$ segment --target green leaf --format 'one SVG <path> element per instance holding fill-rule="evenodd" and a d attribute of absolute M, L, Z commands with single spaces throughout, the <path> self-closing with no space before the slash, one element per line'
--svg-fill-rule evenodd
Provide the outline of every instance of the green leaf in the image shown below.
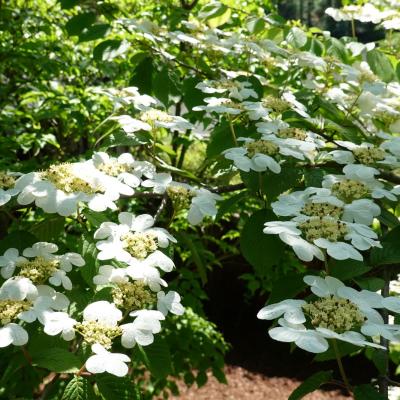
<path fill-rule="evenodd" d="M 78 5 L 80 0 L 59 0 L 62 9 L 69 9 L 75 7 L 77 5 Z"/>
<path fill-rule="evenodd" d="M 235 146 L 235 145 L 228 121 L 224 120 L 215 127 L 211 135 L 209 143 L 207 147 L 206 153 L 208 158 L 216 157 L 220 155 L 223 151 L 227 149 Z"/>
<path fill-rule="evenodd" d="M 358 347 L 352 344 L 340 341 L 337 342 L 337 343 L 339 351 L 342 357 L 351 354 L 358 352 L 360 352 L 360 347 Z M 327 352 L 317 354 L 314 358 L 314 361 L 320 362 L 334 360 L 336 359 L 336 355 L 334 350 L 332 346 L 326 351 Z"/>
<path fill-rule="evenodd" d="M 104 37 L 108 32 L 111 26 L 108 24 L 96 24 L 89 27 L 82 31 L 79 35 L 79 43 L 96 40 Z"/>
<path fill-rule="evenodd" d="M 398 218 L 394 214 L 383 208 L 381 210 L 381 214 L 377 217 L 380 222 L 390 228 L 395 228 L 399 226 L 400 226 L 400 222 Z"/>
<path fill-rule="evenodd" d="M 92 225 L 97 228 L 104 222 L 110 221 L 108 217 L 102 213 L 95 212 L 89 209 L 84 209 L 83 214 L 85 217 L 90 223 Z"/>
<path fill-rule="evenodd" d="M 63 348 L 53 347 L 51 348 L 44 348 L 37 352 L 32 355 L 32 363 L 40 367 L 45 368 L 51 371 L 59 373 L 66 372 L 77 372 L 81 366 L 82 363 L 76 355 Z"/>
<path fill-rule="evenodd" d="M 380 78 L 385 82 L 389 82 L 395 78 L 395 72 L 393 66 L 388 57 L 378 49 L 373 49 L 367 53 L 367 61 L 372 71 Z"/>
<path fill-rule="evenodd" d="M 90 12 L 86 13 L 82 13 L 77 15 L 73 17 L 66 23 L 65 27 L 67 31 L 70 36 L 76 36 L 80 35 L 83 31 L 85 29 L 86 29 L 96 21 L 96 16 L 93 12 Z"/>
<path fill-rule="evenodd" d="M 391 230 L 381 241 L 382 248 L 375 247 L 371 250 L 370 257 L 370 264 L 375 265 L 396 264 L 400 262 L 400 226 L 398 226 Z"/>
<path fill-rule="evenodd" d="M 371 360 L 381 375 L 385 375 L 386 369 L 386 364 L 387 360 L 385 351 L 380 350 L 369 347 L 365 347 L 365 354 L 368 359 Z"/>
<path fill-rule="evenodd" d="M 241 233 L 240 242 L 241 252 L 248 262 L 256 269 L 262 271 L 273 265 L 276 265 L 282 257 L 284 246 L 283 242 L 275 235 L 271 235 L 263 233 L 264 223 L 276 219 L 276 217 L 271 210 L 259 210 L 252 215 L 246 222 Z"/>
<path fill-rule="evenodd" d="M 211 28 L 215 28 L 220 26 L 226 23 L 230 20 L 231 14 L 231 9 L 227 8 L 226 8 L 224 12 L 220 15 L 217 16 L 213 18 L 209 18 L 207 21 L 207 23 Z"/>
<path fill-rule="evenodd" d="M 265 29 L 266 23 L 266 22 L 263 18 L 255 17 L 248 17 L 250 18 L 246 21 L 246 25 L 248 30 L 251 34 L 255 34 L 255 35 L 261 32 Z"/>
<path fill-rule="evenodd" d="M 104 149 L 120 146 L 138 146 L 143 144 L 150 143 L 151 137 L 148 132 L 142 132 L 138 131 L 128 135 L 122 131 L 118 131 L 108 135 L 101 144 L 101 148 Z"/>
<path fill-rule="evenodd" d="M 303 275 L 298 272 L 292 272 L 277 280 L 273 284 L 271 293 L 267 303 L 272 304 L 284 300 L 288 298 L 293 298 L 301 292 L 307 287 L 303 280 Z"/>
<path fill-rule="evenodd" d="M 202 104 L 204 102 L 204 98 L 208 96 L 200 90 L 195 87 L 198 83 L 202 82 L 200 78 L 194 77 L 187 77 L 183 82 L 182 88 L 183 100 L 186 106 L 189 110 L 198 105 Z"/>
<path fill-rule="evenodd" d="M 87 238 L 83 234 L 82 239 L 82 245 L 81 254 L 85 261 L 85 266 L 78 268 L 81 275 L 85 281 L 90 287 L 94 286 L 93 282 L 93 278 L 96 274 L 98 265 L 97 257 L 97 252 L 96 243 L 92 242 Z"/>
<path fill-rule="evenodd" d="M 283 167 L 281 173 L 276 174 L 269 171 L 263 172 L 256 172 L 252 171 L 248 173 L 244 172 L 241 172 L 241 176 L 244 183 L 248 188 L 255 192 L 260 191 L 266 195 L 269 202 L 273 201 L 281 194 L 289 189 L 294 188 L 299 184 L 303 176 L 303 172 L 301 168 L 295 168 L 292 166 L 288 165 Z"/>
<path fill-rule="evenodd" d="M 343 281 L 362 275 L 371 270 L 371 267 L 367 266 L 362 262 L 354 260 L 342 260 L 344 261 L 339 260 L 331 259 L 330 264 L 330 275 L 339 279 Z"/>
<path fill-rule="evenodd" d="M 1 239 L 0 244 L 0 255 L 2 255 L 7 249 L 12 248 L 17 248 L 21 252 L 26 248 L 38 241 L 36 237 L 32 234 L 28 232 L 24 231 L 14 231 L 9 234 L 3 239 Z"/>
<path fill-rule="evenodd" d="M 94 48 L 93 53 L 93 58 L 98 61 L 110 61 L 119 56 L 125 53 L 127 46 L 124 46 L 122 40 L 118 40 L 106 40 L 100 43 Z"/>
<path fill-rule="evenodd" d="M 222 16 L 228 9 L 226 5 L 221 3 L 217 1 L 211 1 L 203 7 L 201 9 L 199 12 L 198 17 L 200 19 L 206 20 Z"/>
<path fill-rule="evenodd" d="M 324 170 L 320 168 L 314 168 L 310 169 L 306 169 L 304 172 L 304 178 L 305 186 L 317 187 L 321 187 L 324 175 Z"/>
<path fill-rule="evenodd" d="M 80 376 L 75 376 L 66 386 L 61 400 L 95 400 L 96 396 L 90 382 L 86 379 Z"/>
<path fill-rule="evenodd" d="M 364 384 L 359 386 L 354 387 L 354 394 L 355 400 L 386 400 L 386 397 L 378 392 L 372 385 L 368 384 Z"/>
<path fill-rule="evenodd" d="M 305 381 L 292 392 L 288 399 L 289 400 L 297 400 L 301 399 L 308 394 L 316 390 L 323 384 L 328 382 L 332 379 L 333 375 L 332 371 L 319 371 L 306 379 Z"/>
<path fill-rule="evenodd" d="M 167 343 L 164 338 L 156 337 L 154 341 L 151 345 L 144 347 L 140 347 L 141 352 L 144 358 L 146 364 L 150 372 L 154 377 L 158 379 L 162 379 L 168 376 L 172 371 L 171 356 L 169 348 Z"/>
<path fill-rule="evenodd" d="M 382 289 L 385 283 L 383 279 L 375 277 L 371 277 L 367 278 L 361 278 L 355 279 L 355 282 L 359 285 L 361 289 L 372 291 L 374 292 Z"/>
<path fill-rule="evenodd" d="M 57 215 L 51 216 L 40 222 L 35 224 L 30 230 L 31 233 L 35 235 L 36 238 L 40 241 L 46 241 L 48 242 L 58 238 L 60 234 L 64 229 L 65 218 Z"/>
<path fill-rule="evenodd" d="M 186 247 L 190 252 L 193 262 L 197 266 L 197 271 L 203 284 L 207 283 L 207 267 L 202 258 L 191 236 L 186 233 L 179 233 L 176 234 L 178 241 Z"/>
<path fill-rule="evenodd" d="M 136 86 L 141 94 L 147 94 L 151 95 L 153 85 L 152 78 L 153 68 L 154 70 L 153 61 L 153 57 L 147 56 L 141 60 L 135 68 L 134 73 L 130 81 L 130 85 Z"/>
<path fill-rule="evenodd" d="M 396 71 L 397 80 L 400 81 L 400 61 L 398 64 L 397 62 Z"/>
<path fill-rule="evenodd" d="M 218 212 L 217 213 L 215 221 L 217 222 L 219 220 L 227 213 L 239 205 L 240 202 L 248 197 L 248 192 L 245 190 L 219 202 Z"/>
<path fill-rule="evenodd" d="M 346 49 L 344 45 L 340 40 L 333 37 L 332 36 L 329 40 L 330 44 L 327 48 L 327 55 L 335 56 L 345 63 L 347 64 L 349 60 L 348 59 L 348 54 Z"/>
<path fill-rule="evenodd" d="M 178 77 L 174 76 L 172 70 L 165 65 L 161 70 L 155 73 L 153 79 L 153 92 L 156 98 L 159 99 L 167 108 L 169 105 L 169 99 L 170 95 L 178 95 L 181 93 L 181 89 L 178 86 Z"/>
<path fill-rule="evenodd" d="M 119 378 L 115 376 L 107 374 L 96 375 L 96 381 L 99 391 L 105 400 L 140 400 L 140 394 L 135 384 L 127 377 Z"/>
<path fill-rule="evenodd" d="M 207 382 L 208 378 L 206 373 L 204 371 L 200 371 L 197 375 L 196 378 L 196 382 L 198 386 L 199 387 L 204 386 Z"/>
<path fill-rule="evenodd" d="M 289 32 L 286 37 L 286 41 L 292 46 L 296 48 L 300 48 L 304 47 L 307 42 L 307 36 L 305 32 L 299 28 L 298 27 L 294 27 L 289 30 Z"/>

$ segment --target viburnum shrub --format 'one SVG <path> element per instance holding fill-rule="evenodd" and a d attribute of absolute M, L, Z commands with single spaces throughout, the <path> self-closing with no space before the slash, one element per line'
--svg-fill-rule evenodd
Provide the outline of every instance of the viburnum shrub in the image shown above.
<path fill-rule="evenodd" d="M 352 36 L 333 37 L 330 32 L 280 18 L 272 2 L 213 1 L 131 2 L 37 1 L 28 7 L 15 0 L 1 5 L 1 52 L 0 171 L 0 334 L 0 399 L 146 399 L 178 392 L 174 377 L 201 386 L 206 382 L 208 368 L 223 383 L 223 356 L 229 347 L 214 325 L 205 318 L 202 302 L 208 298 L 203 288 L 212 267 L 223 268 L 227 258 L 243 255 L 251 267 L 241 278 L 247 285 L 248 302 L 268 293 L 269 301 L 253 319 L 275 320 L 268 332 L 271 339 L 292 344 L 316 356 L 315 361 L 337 359 L 338 373 L 320 370 L 299 386 L 289 399 L 299 399 L 326 383 L 337 384 L 358 400 L 394 397 L 393 366 L 400 361 L 400 292 L 397 279 L 400 263 L 400 61 L 400 6 L 397 1 L 379 0 L 326 9 L 327 16 L 350 23 Z M 377 367 L 376 379 L 356 387 L 341 358 L 362 353 Z M 387 36 L 365 44 L 357 39 L 357 28 L 368 21 Z"/>

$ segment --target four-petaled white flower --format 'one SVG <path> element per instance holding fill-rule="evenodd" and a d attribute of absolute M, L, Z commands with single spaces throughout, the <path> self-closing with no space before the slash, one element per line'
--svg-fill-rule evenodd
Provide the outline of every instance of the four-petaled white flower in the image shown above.
<path fill-rule="evenodd" d="M 130 358 L 126 355 L 121 353 L 113 353 L 106 350 L 101 344 L 94 343 L 91 348 L 93 353 L 96 353 L 89 357 L 85 364 L 86 370 L 94 374 L 102 373 L 107 372 L 118 377 L 124 377 L 128 372 L 128 367 L 126 363 L 130 362 Z"/>
<path fill-rule="evenodd" d="M 108 326 L 117 326 L 118 321 L 122 320 L 122 313 L 114 304 L 103 300 L 94 302 L 85 307 L 83 314 L 83 319 L 86 321 L 93 321 L 101 323 Z"/>
<path fill-rule="evenodd" d="M 132 323 L 121 325 L 123 333 L 122 332 L 121 342 L 124 347 L 131 348 L 137 343 L 143 346 L 150 345 L 154 340 L 154 334 L 161 332 L 161 326 L 160 321 L 165 319 L 164 315 L 160 311 L 152 310 L 140 310 L 129 313 L 130 316 L 136 317 Z"/>
<path fill-rule="evenodd" d="M 184 313 L 184 309 L 180 302 L 181 298 L 179 294 L 174 291 L 170 291 L 166 294 L 162 291 L 157 292 L 157 308 L 162 314 L 166 316 L 170 312 L 176 315 L 181 315 Z"/>
<path fill-rule="evenodd" d="M 219 194 L 213 193 L 206 189 L 202 188 L 193 191 L 195 195 L 192 198 L 190 207 L 188 213 L 188 220 L 190 224 L 196 225 L 202 222 L 205 217 L 208 216 L 215 217 L 217 213 L 216 202 L 222 198 Z"/>

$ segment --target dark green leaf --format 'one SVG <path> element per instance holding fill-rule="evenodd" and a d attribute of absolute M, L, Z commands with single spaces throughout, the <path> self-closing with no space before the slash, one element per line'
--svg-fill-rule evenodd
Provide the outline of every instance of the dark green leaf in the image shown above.
<path fill-rule="evenodd" d="M 275 235 L 271 235 L 263 233 L 264 223 L 276 219 L 276 217 L 271 210 L 259 210 L 250 217 L 245 224 L 241 233 L 240 240 L 240 245 L 242 254 L 251 265 L 258 270 L 262 271 L 273 265 L 276 265 L 282 256 L 284 245 L 282 241 Z"/>
<path fill-rule="evenodd" d="M 96 398 L 95 394 L 91 385 L 88 380 L 80 376 L 75 376 L 66 386 L 61 400 L 95 400 Z"/>
<path fill-rule="evenodd" d="M 106 35 L 110 28 L 110 24 L 97 24 L 89 27 L 80 33 L 79 38 L 79 42 L 83 42 L 96 40 L 102 38 Z"/>
<path fill-rule="evenodd" d="M 395 74 L 393 66 L 387 56 L 378 49 L 373 49 L 367 53 L 367 61 L 372 71 L 385 82 L 389 82 L 394 79 L 394 74 Z"/>
<path fill-rule="evenodd" d="M 358 386 L 354 387 L 354 394 L 355 400 L 386 400 L 386 397 L 378 392 L 372 385 L 368 384 Z"/>
<path fill-rule="evenodd" d="M 32 234 L 28 232 L 24 231 L 16 231 L 12 232 L 0 241 L 0 254 L 2 255 L 7 249 L 12 248 L 17 248 L 21 252 L 26 248 L 38 241 L 36 237 Z"/>
<path fill-rule="evenodd" d="M 199 387 L 204 386 L 206 383 L 208 379 L 207 375 L 204 371 L 200 371 L 197 375 L 196 378 L 196 382 L 198 386 Z"/>
<path fill-rule="evenodd" d="M 381 208 L 381 214 L 377 217 L 380 222 L 388 227 L 393 229 L 394 228 L 398 227 L 400 225 L 400 221 L 399 220 L 394 214 L 383 208 Z"/>
<path fill-rule="evenodd" d="M 36 238 L 40 241 L 46 241 L 48 242 L 58 238 L 61 232 L 63 231 L 64 227 L 65 218 L 57 215 L 51 216 L 40 222 L 35 224 L 30 230 L 31 233 L 35 235 Z"/>
<path fill-rule="evenodd" d="M 137 86 L 141 94 L 147 94 L 151 95 L 153 84 L 152 80 L 153 66 L 153 58 L 148 56 L 147 56 L 139 62 L 134 71 L 134 73 L 130 81 L 131 85 Z"/>
<path fill-rule="evenodd" d="M 96 375 L 96 381 L 99 391 L 105 400 L 140 400 L 140 395 L 138 389 L 134 383 L 127 377 L 119 378 L 115 376 L 108 374 L 103 374 L 101 375 Z"/>
<path fill-rule="evenodd" d="M 342 357 L 360 351 L 360 347 L 358 347 L 352 344 L 344 342 L 338 341 L 337 343 L 340 354 Z M 334 360 L 336 359 L 336 355 L 334 350 L 332 346 L 330 346 L 330 347 L 326 352 L 317 354 L 314 359 L 315 361 L 320 362 Z"/>
<path fill-rule="evenodd" d="M 83 31 L 85 29 L 86 29 L 96 21 L 96 16 L 93 12 L 90 12 L 86 13 L 82 13 L 77 15 L 73 17 L 66 23 L 65 27 L 67 31 L 70 36 L 76 36 L 80 35 Z"/>
<path fill-rule="evenodd" d="M 263 18 L 255 17 L 249 17 L 249 18 L 246 23 L 247 28 L 251 34 L 255 34 L 255 35 L 261 32 L 265 29 L 266 22 Z"/>
<path fill-rule="evenodd" d="M 225 120 L 218 124 L 214 129 L 211 135 L 209 143 L 207 147 L 207 157 L 211 158 L 221 155 L 222 151 L 235 146 L 235 144 L 229 123 L 229 122 Z"/>
<path fill-rule="evenodd" d="M 243 200 L 248 196 L 248 192 L 246 191 L 242 191 L 239 193 L 235 194 L 232 196 L 218 203 L 218 212 L 215 220 L 217 221 L 223 216 L 239 205 L 239 203 Z"/>
<path fill-rule="evenodd" d="M 384 285 L 384 280 L 380 278 L 374 277 L 369 277 L 367 278 L 361 278 L 355 279 L 355 282 L 359 285 L 361 289 L 372 291 L 374 292 L 382 289 Z"/>
<path fill-rule="evenodd" d="M 386 236 L 381 240 L 382 248 L 374 247 L 371 252 L 370 257 L 370 261 L 372 265 L 376 265 L 395 264 L 400 263 L 400 225 L 390 231 Z"/>
<path fill-rule="evenodd" d="M 268 303 L 272 304 L 286 299 L 294 297 L 305 289 L 307 285 L 304 283 L 302 274 L 293 272 L 293 273 L 288 274 L 281 278 L 277 280 L 273 283 L 273 287 L 269 298 Z"/>
<path fill-rule="evenodd" d="M 121 46 L 123 40 L 105 40 L 96 46 L 93 51 L 93 58 L 98 61 L 111 61 L 116 57 L 124 53 L 126 48 L 125 46 Z"/>
<path fill-rule="evenodd" d="M 371 270 L 371 267 L 367 266 L 362 262 L 354 260 L 342 260 L 344 261 L 339 260 L 331 259 L 330 264 L 330 275 L 339 279 L 343 281 L 362 275 Z"/>
<path fill-rule="evenodd" d="M 64 372 L 77 372 L 81 366 L 82 363 L 76 355 L 63 348 L 52 347 L 54 348 L 44 348 L 39 352 L 32 355 L 32 360 L 33 364 L 51 371 L 59 373 Z"/>
<path fill-rule="evenodd" d="M 112 147 L 123 146 L 138 146 L 144 144 L 149 143 L 151 137 L 147 132 L 143 132 L 137 131 L 132 134 L 128 135 L 122 131 L 118 131 L 111 134 L 109 134 L 101 144 L 101 147 L 105 149 Z"/>
<path fill-rule="evenodd" d="M 151 345 L 140 348 L 145 359 L 146 364 L 150 371 L 153 376 L 158 379 L 162 379 L 168 376 L 172 371 L 171 356 L 169 348 L 167 343 L 164 338 L 156 337 L 155 341 Z"/>
<path fill-rule="evenodd" d="M 299 28 L 298 27 L 294 27 L 289 30 L 289 32 L 286 37 L 286 41 L 292 46 L 296 48 L 302 48 L 307 42 L 307 36 L 305 32 Z"/>
<path fill-rule="evenodd" d="M 281 194 L 289 189 L 297 186 L 301 180 L 303 172 L 301 168 L 295 168 L 292 166 L 288 165 L 283 167 L 281 173 L 277 174 L 268 171 L 260 173 L 252 171 L 248 173 L 242 172 L 241 175 L 243 181 L 248 188 L 255 192 L 260 191 L 266 195 L 269 202 L 273 201 Z"/>
<path fill-rule="evenodd" d="M 294 390 L 289 397 L 288 400 L 297 400 L 301 399 L 308 394 L 316 390 L 323 384 L 328 382 L 332 379 L 333 375 L 332 371 L 319 371 L 306 379 L 301 385 Z"/>
<path fill-rule="evenodd" d="M 212 1 L 205 5 L 200 11 L 198 15 L 198 18 L 205 20 L 218 17 L 223 15 L 228 9 L 229 8 L 225 5 L 217 1 Z"/>

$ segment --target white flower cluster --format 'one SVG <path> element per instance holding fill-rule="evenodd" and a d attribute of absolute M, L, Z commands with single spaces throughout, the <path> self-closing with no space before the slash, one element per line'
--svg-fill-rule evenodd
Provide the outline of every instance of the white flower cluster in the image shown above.
<path fill-rule="evenodd" d="M 4 255 L 0 257 L 0 272 L 2 277 L 6 279 L 13 277 L 11 276 L 28 278 L 34 285 L 43 284 L 47 282 L 55 286 L 62 286 L 67 290 L 72 290 L 72 283 L 67 273 L 71 271 L 73 266 L 81 267 L 86 264 L 80 254 L 70 252 L 62 255 L 53 254 L 58 251 L 58 246 L 52 243 L 42 242 L 37 242 L 31 247 L 25 249 L 21 256 L 16 248 L 11 248 L 5 251 Z"/>
<path fill-rule="evenodd" d="M 120 336 L 122 345 L 129 349 L 137 343 L 143 346 L 151 344 L 155 334 L 161 331 L 161 322 L 169 312 L 180 316 L 184 310 L 180 302 L 180 295 L 174 291 L 165 292 L 160 289 L 167 286 L 158 269 L 168 272 L 174 267 L 174 262 L 157 248 L 166 246 L 175 240 L 166 230 L 152 227 L 154 220 L 149 214 L 136 217 L 129 213 L 122 213 L 118 216 L 121 224 L 105 223 L 95 232 L 95 238 L 106 238 L 98 243 L 98 259 L 123 261 L 126 265 L 119 268 L 109 265 L 102 265 L 93 280 L 98 290 L 107 287 L 111 288 L 112 302 L 102 300 L 91 303 L 83 310 L 83 320 L 80 322 L 70 316 L 67 310 L 70 302 L 65 294 L 57 292 L 45 283 L 63 287 L 66 291 L 72 289 L 72 283 L 67 274 L 73 266 L 82 267 L 85 263 L 82 257 L 76 253 L 55 254 L 59 248 L 53 243 L 39 242 L 24 250 L 20 256 L 18 249 L 10 248 L 0 258 L 1 276 L 6 279 L 0 288 L 0 348 L 12 344 L 20 347 L 28 342 L 28 333 L 19 322 L 31 323 L 37 320 L 42 324 L 45 333 L 52 336 L 59 335 L 64 339 L 70 341 L 78 334 L 82 336 L 84 342 L 92 347 L 94 355 L 88 358 L 86 365 L 88 371 L 94 373 L 107 372 L 119 376 L 125 375 L 129 370 L 125 363 L 130 361 L 129 357 L 123 354 L 110 352 L 114 339 Z M 134 318 L 132 322 L 124 321 L 129 316 Z"/>
<path fill-rule="evenodd" d="M 356 20 L 362 22 L 367 22 L 375 24 L 381 24 L 382 27 L 386 29 L 400 29 L 400 10 L 386 9 L 381 10 L 374 5 L 369 3 L 362 5 L 348 5 L 341 8 L 327 8 L 325 12 L 336 21 L 347 21 Z"/>
<path fill-rule="evenodd" d="M 369 227 L 372 223 L 374 218 L 380 215 L 380 207 L 371 199 L 384 197 L 397 198 L 389 191 L 383 188 L 383 184 L 374 178 L 375 169 L 361 165 L 347 165 L 344 169 L 345 175 L 326 175 L 322 184 L 323 188 L 309 187 L 302 191 L 281 195 L 277 202 L 272 203 L 272 207 L 276 215 L 287 217 L 293 217 L 288 221 L 273 221 L 265 223 L 264 233 L 271 234 L 278 234 L 281 240 L 292 247 L 297 256 L 304 261 L 310 261 L 315 257 L 321 260 L 325 259 L 324 251 L 334 259 L 343 260 L 347 259 L 364 260 L 360 252 L 373 247 L 381 247 L 376 233 Z"/>
<path fill-rule="evenodd" d="M 57 292 L 49 286 L 40 284 L 35 286 L 29 278 L 22 276 L 16 276 L 6 280 L 0 287 L 0 347 L 6 347 L 12 344 L 16 346 L 24 346 L 28 341 L 28 332 L 18 322 L 31 323 L 37 320 L 44 325 L 48 315 L 62 310 L 66 310 L 69 304 L 69 300 L 64 294 Z"/>
<path fill-rule="evenodd" d="M 316 298 L 309 301 L 301 300 L 284 300 L 275 304 L 268 305 L 260 310 L 257 316 L 259 319 L 272 320 L 278 318 L 279 326 L 271 329 L 268 334 L 275 340 L 285 342 L 294 342 L 298 347 L 313 353 L 322 353 L 329 349 L 329 339 L 335 339 L 353 344 L 360 347 L 367 346 L 378 348 L 384 348 L 373 340 L 382 337 L 393 342 L 400 342 L 400 326 L 385 324 L 379 310 L 385 309 L 394 314 L 400 313 L 400 299 L 396 297 L 383 297 L 379 294 L 366 290 L 358 291 L 345 285 L 336 278 L 328 276 L 324 278 L 316 276 L 304 276 L 304 282 L 308 284 Z"/>

